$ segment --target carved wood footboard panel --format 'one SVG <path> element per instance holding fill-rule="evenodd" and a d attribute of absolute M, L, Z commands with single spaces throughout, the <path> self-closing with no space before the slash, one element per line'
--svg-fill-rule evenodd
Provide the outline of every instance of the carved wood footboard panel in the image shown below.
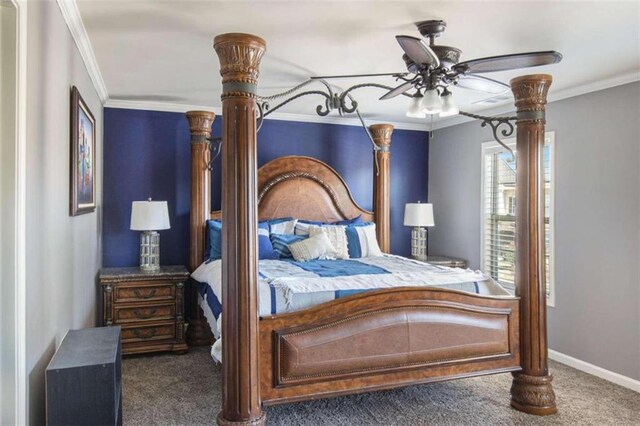
<path fill-rule="evenodd" d="M 271 404 L 391 388 L 412 383 L 430 382 L 520 369 L 519 324 L 519 298 L 494 298 L 441 289 L 400 288 L 374 291 L 356 295 L 311 308 L 304 311 L 260 318 L 260 382 L 262 399 L 265 404 Z"/>

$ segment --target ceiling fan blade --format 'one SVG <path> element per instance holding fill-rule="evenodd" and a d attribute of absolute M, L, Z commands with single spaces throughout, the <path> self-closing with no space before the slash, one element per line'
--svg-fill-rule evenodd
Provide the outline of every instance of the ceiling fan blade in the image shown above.
<path fill-rule="evenodd" d="M 409 73 L 405 72 L 398 72 L 396 73 L 378 73 L 366 74 L 344 75 L 318 76 L 314 76 L 308 77 L 311 79 L 328 79 L 351 78 L 371 77 L 380 76 L 405 76 Z"/>
<path fill-rule="evenodd" d="M 533 52 L 513 54 L 481 58 L 467 61 L 459 63 L 453 67 L 455 71 L 465 74 L 470 74 L 501 71 L 559 63 L 562 59 L 562 55 L 558 52 L 554 51 L 543 51 L 539 52 Z"/>
<path fill-rule="evenodd" d="M 491 94 L 501 94 L 509 90 L 511 86 L 496 80 L 481 76 L 473 75 L 461 75 L 456 86 L 457 87 L 484 92 Z"/>
<path fill-rule="evenodd" d="M 439 59 L 435 53 L 427 44 L 423 39 L 411 36 L 399 35 L 395 37 L 401 47 L 410 59 L 415 63 L 420 65 L 424 64 L 436 67 L 440 65 Z"/>
<path fill-rule="evenodd" d="M 414 84 L 411 80 L 410 82 L 406 82 L 402 84 L 391 90 L 381 97 L 380 100 L 384 100 L 392 98 L 397 96 L 412 88 Z"/>

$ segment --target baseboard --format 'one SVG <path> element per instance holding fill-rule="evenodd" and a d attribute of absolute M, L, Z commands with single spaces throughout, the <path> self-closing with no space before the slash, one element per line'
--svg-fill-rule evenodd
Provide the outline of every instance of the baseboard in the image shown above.
<path fill-rule="evenodd" d="M 553 350 L 549 350 L 549 358 L 558 362 L 595 376 L 609 381 L 634 391 L 640 393 L 640 381 L 625 376 L 605 369 L 603 368 L 575 358 Z"/>

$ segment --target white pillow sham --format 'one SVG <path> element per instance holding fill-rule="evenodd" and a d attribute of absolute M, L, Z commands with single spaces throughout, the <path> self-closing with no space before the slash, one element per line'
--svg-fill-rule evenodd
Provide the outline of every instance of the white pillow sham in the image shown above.
<path fill-rule="evenodd" d="M 349 257 L 348 243 L 347 236 L 345 231 L 346 227 L 339 225 L 324 225 L 322 226 L 313 226 L 309 228 L 309 235 L 312 237 L 324 233 L 326 234 L 335 250 L 335 257 L 338 259 L 348 259 Z"/>
<path fill-rule="evenodd" d="M 281 234 L 294 235 L 296 226 L 298 219 L 293 219 L 287 221 L 271 224 L 269 225 L 270 233 L 277 234 Z"/>
<path fill-rule="evenodd" d="M 288 247 L 296 261 L 305 261 L 317 259 L 333 259 L 335 255 L 335 249 L 331 243 L 327 234 L 321 231 L 320 233 L 307 239 L 288 245 Z"/>

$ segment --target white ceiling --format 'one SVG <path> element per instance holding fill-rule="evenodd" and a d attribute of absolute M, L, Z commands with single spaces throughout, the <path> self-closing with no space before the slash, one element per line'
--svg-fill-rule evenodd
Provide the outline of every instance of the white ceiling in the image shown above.
<path fill-rule="evenodd" d="M 532 72 L 549 72 L 555 77 L 550 98 L 557 99 L 640 79 L 640 2 L 530 2 L 514 1 L 508 2 L 344 1 L 282 2 L 266 1 L 232 2 L 204 1 L 122 1 L 78 0 L 77 4 L 111 101 L 120 100 L 188 105 L 219 107 L 221 87 L 218 59 L 212 47 L 213 36 L 227 32 L 247 32 L 262 36 L 267 42 L 267 52 L 262 62 L 259 89 L 261 95 L 270 95 L 289 88 L 314 75 L 368 73 L 404 71 L 401 51 L 394 38 L 396 34 L 419 35 L 412 22 L 429 19 L 445 19 L 448 24 L 447 32 L 435 42 L 463 49 L 462 60 L 524 51 L 557 50 L 565 56 L 559 65 L 486 75 L 505 82 L 514 76 Z M 377 101 L 384 92 L 378 89 L 363 89 L 353 92 L 364 116 L 372 120 L 425 125 L 425 120 L 407 118 L 405 114 L 408 98 L 400 97 L 385 101 Z M 474 112 L 509 108 L 510 100 L 497 104 L 473 104 L 490 96 L 459 88 L 454 95 L 461 109 Z M 320 97 L 305 97 L 280 110 L 287 113 L 314 116 Z M 396 86 L 392 78 L 334 80 L 342 89 L 368 80 Z M 454 121 L 436 123 L 437 128 Z"/>

